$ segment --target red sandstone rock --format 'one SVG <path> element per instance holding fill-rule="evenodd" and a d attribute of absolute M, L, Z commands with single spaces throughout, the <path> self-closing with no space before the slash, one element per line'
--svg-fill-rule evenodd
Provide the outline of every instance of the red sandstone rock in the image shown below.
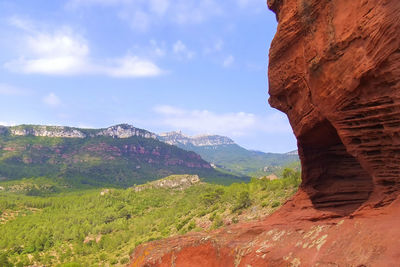
<path fill-rule="evenodd" d="M 242 223 L 209 234 L 198 233 L 150 243 L 138 247 L 132 256 L 132 266 L 398 266 L 400 262 L 400 175 L 400 0 L 269 0 L 268 5 L 276 13 L 279 24 L 270 52 L 269 78 L 270 86 L 270 104 L 287 114 L 297 139 L 302 166 L 302 183 L 298 193 L 277 212 L 264 220 L 246 224 Z"/>

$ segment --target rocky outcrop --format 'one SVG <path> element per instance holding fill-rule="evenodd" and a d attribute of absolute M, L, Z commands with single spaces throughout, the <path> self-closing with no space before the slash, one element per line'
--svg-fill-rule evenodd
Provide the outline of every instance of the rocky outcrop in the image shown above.
<path fill-rule="evenodd" d="M 12 136 L 28 136 L 47 137 L 70 138 L 85 138 L 86 136 L 85 134 L 76 129 L 58 126 L 36 126 L 28 127 L 30 126 L 24 127 L 19 126 L 17 127 L 12 127 L 8 130 Z"/>
<path fill-rule="evenodd" d="M 271 45 L 269 66 L 270 104 L 287 114 L 297 139 L 302 166 L 302 183 L 297 194 L 273 215 L 259 222 L 238 225 L 209 234 L 198 233 L 139 246 L 133 255 L 131 266 L 395 266 L 399 261 L 400 232 L 396 227 L 400 219 L 400 49 L 400 2 L 396 0 L 337 0 L 331 1 L 309 0 L 269 0 L 268 5 L 274 11 L 279 22 L 277 33 Z"/>
<path fill-rule="evenodd" d="M 109 136 L 115 138 L 129 138 L 135 136 L 146 138 L 149 138 L 156 139 L 156 135 L 153 133 L 140 129 L 139 129 L 127 124 L 121 124 L 123 125 L 118 125 L 110 127 L 104 130 L 100 130 L 99 132 L 94 135 L 99 136 Z"/>
<path fill-rule="evenodd" d="M 273 41 L 270 52 L 269 78 L 270 86 L 270 104 L 287 114 L 298 141 L 299 153 L 302 162 L 303 180 L 301 190 L 307 193 L 315 208 L 338 214 L 347 215 L 361 208 L 386 206 L 396 199 L 400 188 L 400 137 L 398 133 L 400 124 L 400 23 L 398 19 L 400 12 L 400 2 L 395 0 L 321 1 L 270 1 L 269 5 L 275 12 L 279 21 L 278 31 Z"/>
<path fill-rule="evenodd" d="M 180 190 L 184 190 L 188 188 L 201 182 L 201 181 L 198 175 L 173 175 L 162 179 L 147 183 L 147 184 L 137 186 L 134 188 L 135 192 L 139 192 L 145 190 L 155 188 L 173 189 Z"/>
<path fill-rule="evenodd" d="M 159 140 L 160 140 L 171 145 L 192 145 L 198 147 L 208 146 L 231 145 L 235 144 L 235 142 L 229 138 L 224 136 L 214 135 L 206 135 L 188 136 L 181 133 L 183 132 L 170 132 L 168 133 L 162 133 L 158 136 Z"/>
<path fill-rule="evenodd" d="M 120 138 L 141 137 L 150 139 L 157 139 L 155 134 L 145 130 L 137 128 L 127 124 L 120 124 L 104 129 L 84 129 L 60 126 L 53 126 L 31 125 L 22 125 L 11 127 L 0 127 L 0 135 L 9 134 L 13 136 L 33 136 L 40 137 L 73 138 L 84 138 L 100 136 L 106 136 L 114 138 Z"/>

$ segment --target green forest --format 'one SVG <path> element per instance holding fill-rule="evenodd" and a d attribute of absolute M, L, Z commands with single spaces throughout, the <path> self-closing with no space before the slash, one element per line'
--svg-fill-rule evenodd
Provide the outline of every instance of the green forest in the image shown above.
<path fill-rule="evenodd" d="M 125 189 L 110 188 L 106 189 L 83 189 L 75 191 L 49 182 L 46 178 L 38 179 L 30 179 L 0 183 L 0 266 L 20 266 L 35 265 L 58 266 L 125 266 L 129 261 L 129 256 L 135 247 L 142 243 L 194 231 L 212 231 L 222 226 L 263 217 L 274 211 L 296 192 L 300 181 L 300 172 L 290 169 L 284 169 L 281 179 L 271 181 L 267 179 L 253 179 L 248 183 L 235 183 L 228 186 L 205 183 L 201 183 L 184 190 L 177 190 L 161 188 L 151 188 L 136 193 L 134 187 Z"/>

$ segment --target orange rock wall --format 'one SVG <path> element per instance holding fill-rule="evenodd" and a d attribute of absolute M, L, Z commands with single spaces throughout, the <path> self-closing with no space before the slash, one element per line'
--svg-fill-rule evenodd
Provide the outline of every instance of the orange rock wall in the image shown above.
<path fill-rule="evenodd" d="M 270 85 L 270 104 L 287 114 L 297 139 L 302 166 L 302 184 L 297 194 L 274 214 L 260 221 L 238 224 L 210 233 L 194 233 L 142 245 L 137 248 L 132 256 L 131 266 L 236 266 L 398 266 L 400 261 L 400 201 L 398 197 L 400 190 L 400 0 L 269 0 L 268 5 L 276 14 L 279 22 L 278 29 L 270 50 L 269 81 Z"/>
<path fill-rule="evenodd" d="M 310 197 L 316 208 L 349 214 L 367 203 L 378 206 L 388 204 L 396 198 L 399 190 L 400 176 L 400 50 L 400 2 L 396 0 L 359 0 L 355 1 L 339 0 L 331 1 L 309 0 L 288 0 L 284 1 L 269 1 L 269 6 L 276 12 L 279 23 L 278 29 L 270 50 L 269 80 L 270 84 L 270 104 L 287 114 L 297 139 L 303 170 L 303 181 L 302 188 Z"/>

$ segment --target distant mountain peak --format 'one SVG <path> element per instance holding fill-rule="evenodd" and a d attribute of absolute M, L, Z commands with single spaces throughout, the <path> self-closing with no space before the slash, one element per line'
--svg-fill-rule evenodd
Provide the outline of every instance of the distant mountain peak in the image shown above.
<path fill-rule="evenodd" d="M 185 145 L 202 146 L 210 146 L 229 145 L 236 144 L 233 140 L 227 137 L 218 135 L 202 134 L 194 136 L 189 136 L 185 135 L 180 131 L 174 131 L 172 132 L 162 133 L 158 135 L 159 140 L 172 145 L 177 145 L 181 144 Z"/>
<path fill-rule="evenodd" d="M 173 131 L 169 132 L 161 133 L 160 132 L 159 137 L 185 137 L 189 138 L 190 137 L 185 135 L 181 132 L 183 131 Z"/>

